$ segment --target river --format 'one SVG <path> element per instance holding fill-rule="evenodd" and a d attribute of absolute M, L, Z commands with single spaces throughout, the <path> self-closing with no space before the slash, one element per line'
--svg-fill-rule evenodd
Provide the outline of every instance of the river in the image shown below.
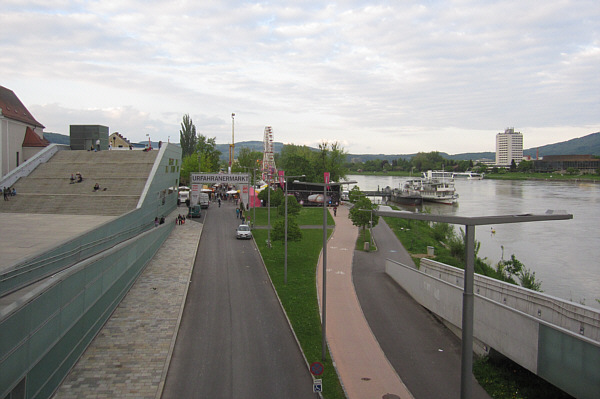
<path fill-rule="evenodd" d="M 600 184 L 576 182 L 536 181 L 513 181 L 485 179 L 478 181 L 458 179 L 454 182 L 459 197 L 457 206 L 428 203 L 422 205 L 435 214 L 447 214 L 465 216 L 486 216 L 528 213 L 542 214 L 548 209 L 565 211 L 573 215 L 573 220 L 519 223 L 476 227 L 475 238 L 482 244 L 478 256 L 487 259 L 493 265 L 503 258 L 510 259 L 511 253 L 528 268 L 536 273 L 536 281 L 541 281 L 541 288 L 544 293 L 600 309 L 600 278 Z M 356 181 L 361 190 L 383 189 L 387 186 L 397 188 L 407 177 L 349 175 L 346 179 Z"/>

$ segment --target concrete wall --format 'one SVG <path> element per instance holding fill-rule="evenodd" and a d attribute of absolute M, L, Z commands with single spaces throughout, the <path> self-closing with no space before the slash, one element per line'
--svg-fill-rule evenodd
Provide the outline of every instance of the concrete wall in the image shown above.
<path fill-rule="evenodd" d="M 157 157 L 137 209 L 46 252 L 37 255 L 11 272 L 21 272 L 22 278 L 38 282 L 9 303 L 5 296 L 0 312 L 0 399 L 12 394 L 28 398 L 49 398 L 118 305 L 136 279 L 173 229 L 175 223 L 167 223 L 155 228 L 153 221 L 155 216 L 166 215 L 176 208 L 176 191 L 169 192 L 170 184 L 178 182 L 181 162 L 181 149 L 174 145 L 163 146 Z M 1 289 L 10 280 L 3 275 Z M 40 281 L 40 276 L 50 276 Z"/>
<path fill-rule="evenodd" d="M 19 178 L 28 176 L 31 172 L 41 164 L 47 162 L 54 154 L 60 150 L 69 150 L 69 146 L 57 144 L 51 144 L 40 151 L 21 165 L 4 176 L 0 180 L 0 187 L 9 186 L 14 185 Z"/>
<path fill-rule="evenodd" d="M 551 324 L 588 338 L 595 341 L 600 342 L 600 311 L 590 307 L 578 304 L 545 294 L 476 274 L 475 279 L 475 293 L 481 296 L 519 311 Z M 419 270 L 424 273 L 438 278 L 462 289 L 464 282 L 464 270 L 443 264 L 430 259 L 422 259 Z"/>
<path fill-rule="evenodd" d="M 0 311 L 0 397 L 4 398 L 14 389 L 25 389 L 26 398 L 49 398 L 95 336 L 152 257 L 170 233 L 174 224 L 168 223 L 118 245 L 58 273 L 32 289 L 22 300 L 5 307 Z"/>
<path fill-rule="evenodd" d="M 580 398 L 597 398 L 600 391 L 600 342 L 552 323 L 529 313 L 537 314 L 540 308 L 548 319 L 564 321 L 567 326 L 588 320 L 592 322 L 583 325 L 590 335 L 598 334 L 596 330 L 600 314 L 593 309 L 575 305 L 559 307 L 555 306 L 557 299 L 509 284 L 476 275 L 475 284 L 474 323 L 474 338 L 492 348 L 574 396 Z M 428 260 L 421 260 L 421 270 L 392 261 L 386 260 L 386 272 L 419 303 L 458 329 L 462 328 L 462 316 L 463 270 Z M 508 306 L 513 303 L 530 313 Z"/>

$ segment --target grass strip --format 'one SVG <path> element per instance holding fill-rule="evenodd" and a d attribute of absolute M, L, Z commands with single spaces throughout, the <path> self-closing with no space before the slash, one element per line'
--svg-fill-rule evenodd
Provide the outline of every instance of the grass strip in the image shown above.
<path fill-rule="evenodd" d="M 271 248 L 267 248 L 266 243 L 269 232 L 265 229 L 255 229 L 253 232 L 254 238 L 265 263 L 268 272 L 309 364 L 319 360 L 324 366 L 324 372 L 320 377 L 323 381 L 323 397 L 329 399 L 343 399 L 345 395 L 328 351 L 324 362 L 321 358 L 322 346 L 321 324 L 316 285 L 316 269 L 323 242 L 323 229 L 302 229 L 302 240 L 297 242 L 288 241 L 287 284 L 284 284 L 284 242 L 274 241 Z M 299 224 L 306 225 L 319 224 L 310 222 L 316 218 L 315 214 L 320 214 L 320 224 L 322 225 L 322 209 L 318 208 L 303 209 L 298 218 Z M 259 209 L 257 209 L 257 220 L 261 222 L 263 214 L 259 219 Z M 333 231 L 328 228 L 328 238 Z M 260 213 L 267 210 L 263 208 Z M 271 216 L 273 222 L 273 212 Z"/>
<path fill-rule="evenodd" d="M 298 225 L 303 226 L 323 226 L 323 207 L 303 207 L 297 218 Z M 246 211 L 246 215 L 254 219 L 254 214 L 256 214 L 256 219 L 254 222 L 254 226 L 267 226 L 269 217 L 268 212 L 269 208 L 264 207 L 253 209 Z M 276 218 L 283 217 L 278 215 L 278 208 L 274 207 L 270 207 L 270 215 L 271 227 L 276 219 Z M 335 224 L 333 218 L 329 212 L 327 212 L 327 225 L 330 226 Z M 288 216 L 289 218 L 294 216 Z"/>

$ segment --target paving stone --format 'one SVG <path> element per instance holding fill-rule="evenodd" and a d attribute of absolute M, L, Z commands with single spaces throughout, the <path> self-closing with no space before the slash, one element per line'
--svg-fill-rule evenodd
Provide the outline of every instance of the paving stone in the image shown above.
<path fill-rule="evenodd" d="M 66 399 L 79 398 L 155 398 L 162 386 L 171 353 L 171 347 L 178 327 L 179 317 L 184 301 L 190 274 L 194 263 L 196 250 L 202 230 L 202 224 L 192 221 L 175 227 L 170 235 L 139 277 L 121 303 L 71 371 L 55 394 L 54 398 Z M 172 215 L 177 215 L 177 209 Z"/>

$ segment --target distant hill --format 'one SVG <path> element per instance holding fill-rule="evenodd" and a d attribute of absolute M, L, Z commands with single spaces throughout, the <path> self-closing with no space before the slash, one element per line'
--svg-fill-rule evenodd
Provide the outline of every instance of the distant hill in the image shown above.
<path fill-rule="evenodd" d="M 529 155 L 535 157 L 537 151 L 539 148 L 539 156 L 541 157 L 549 155 L 593 155 L 600 156 L 600 132 L 599 132 L 562 142 L 530 149 L 524 150 L 524 155 Z"/>
<path fill-rule="evenodd" d="M 66 145 L 70 145 L 70 138 L 69 136 L 57 133 L 48 132 L 44 132 L 43 134 L 44 138 L 48 140 L 51 143 Z"/>
<path fill-rule="evenodd" d="M 538 150 L 540 157 L 548 155 L 591 155 L 600 156 L 600 131 L 581 137 L 562 142 L 524 150 L 524 154 L 535 157 Z M 376 159 L 392 161 L 400 158 L 408 160 L 417 154 L 347 154 L 347 160 L 351 162 L 363 162 Z M 495 159 L 495 152 L 464 153 L 451 155 L 440 151 L 440 155 L 447 159 L 458 160 L 464 160 Z M 235 144 L 235 150 L 237 154 L 241 148 L 248 148 L 252 151 L 263 151 L 263 141 L 244 141 Z M 56 133 L 45 132 L 44 137 L 52 143 L 65 144 L 69 145 L 70 141 L 69 136 Z M 217 150 L 221 151 L 221 159 L 227 161 L 229 152 L 229 144 L 216 144 Z M 284 145 L 282 142 L 273 142 L 274 153 L 280 153 Z M 152 142 L 153 147 L 158 148 L 158 143 Z M 139 145 L 145 145 L 147 142 L 140 142 Z M 319 149 L 311 148 L 316 151 Z"/>
<path fill-rule="evenodd" d="M 264 148 L 264 145 L 262 141 L 245 141 L 235 143 L 235 153 L 238 154 L 241 148 L 248 148 L 252 151 L 257 151 L 262 152 Z M 227 161 L 228 161 L 229 157 L 229 144 L 217 144 L 216 149 L 221 152 L 221 159 Z M 273 149 L 274 153 L 280 153 L 284 145 L 283 143 L 279 142 L 273 142 Z"/>

